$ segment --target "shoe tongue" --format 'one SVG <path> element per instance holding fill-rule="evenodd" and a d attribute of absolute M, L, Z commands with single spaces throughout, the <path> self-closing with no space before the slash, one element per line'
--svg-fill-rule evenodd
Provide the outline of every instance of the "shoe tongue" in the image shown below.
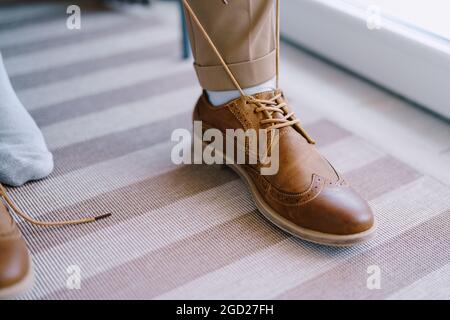
<path fill-rule="evenodd" d="M 273 91 L 267 91 L 258 93 L 253 95 L 256 99 L 269 100 L 273 98 L 277 93 L 277 91 L 275 90 Z"/>

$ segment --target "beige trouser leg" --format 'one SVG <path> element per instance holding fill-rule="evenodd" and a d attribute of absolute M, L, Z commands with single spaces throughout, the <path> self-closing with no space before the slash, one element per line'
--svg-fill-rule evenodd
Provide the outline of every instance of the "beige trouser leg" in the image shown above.
<path fill-rule="evenodd" d="M 262 83 L 276 76 L 276 61 L 273 4 L 273 0 L 188 0 L 190 5 L 239 83 L 244 88 L 251 87 Z M 194 65 L 200 84 L 204 89 L 217 91 L 232 90 L 236 89 L 214 52 L 197 26 L 193 21 L 191 16 L 185 10 L 191 45 L 195 61 Z"/>

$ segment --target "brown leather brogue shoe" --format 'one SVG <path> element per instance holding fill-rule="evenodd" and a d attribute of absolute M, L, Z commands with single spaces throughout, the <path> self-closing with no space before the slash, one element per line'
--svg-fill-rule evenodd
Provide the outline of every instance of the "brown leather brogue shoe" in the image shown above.
<path fill-rule="evenodd" d="M 325 158 L 321 156 L 315 147 L 314 142 L 301 127 L 298 119 L 290 110 L 281 91 L 277 90 L 239 98 L 221 106 L 211 105 L 205 92 L 199 99 L 193 114 L 193 120 L 201 121 L 203 130 L 210 128 L 219 129 L 225 137 L 227 129 L 260 130 L 279 129 L 279 165 L 278 172 L 272 175 L 261 175 L 260 168 L 263 164 L 229 164 L 248 185 L 258 208 L 265 217 L 282 229 L 302 239 L 321 244 L 344 246 L 363 242 L 374 236 L 376 227 L 374 217 L 368 203 L 355 192 Z"/>
<path fill-rule="evenodd" d="M 16 224 L 10 215 L 6 206 L 0 196 L 0 299 L 8 299 L 13 298 L 27 291 L 33 285 L 33 274 L 27 247 Z"/>

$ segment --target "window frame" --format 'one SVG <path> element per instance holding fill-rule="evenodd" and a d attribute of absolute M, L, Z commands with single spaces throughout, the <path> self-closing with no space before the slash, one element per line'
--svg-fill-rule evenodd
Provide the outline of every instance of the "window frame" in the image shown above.
<path fill-rule="evenodd" d="M 281 10 L 281 31 L 284 38 L 356 73 L 446 118 L 450 120 L 450 41 L 438 37 L 386 16 L 381 16 L 379 29 L 369 29 L 367 25 L 367 10 L 344 1 L 338 0 L 284 0 Z"/>

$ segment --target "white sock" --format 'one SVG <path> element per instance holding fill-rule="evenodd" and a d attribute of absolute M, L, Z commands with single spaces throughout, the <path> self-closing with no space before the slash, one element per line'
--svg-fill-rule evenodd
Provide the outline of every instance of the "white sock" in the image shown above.
<path fill-rule="evenodd" d="M 240 95 L 239 90 L 231 90 L 229 91 L 207 91 L 208 96 L 211 103 L 215 106 L 219 106 L 239 97 Z M 257 93 L 268 91 L 272 91 L 276 89 L 276 77 L 275 77 L 259 85 L 252 87 L 243 89 L 245 93 L 249 95 L 253 95 Z"/>
<path fill-rule="evenodd" d="M 12 186 L 19 186 L 29 181 L 40 179 L 48 175 L 53 169 L 53 161 L 51 153 L 48 150 L 41 132 L 34 121 L 19 100 L 12 87 L 3 64 L 2 58 L 0 53 L 0 182 Z"/>

